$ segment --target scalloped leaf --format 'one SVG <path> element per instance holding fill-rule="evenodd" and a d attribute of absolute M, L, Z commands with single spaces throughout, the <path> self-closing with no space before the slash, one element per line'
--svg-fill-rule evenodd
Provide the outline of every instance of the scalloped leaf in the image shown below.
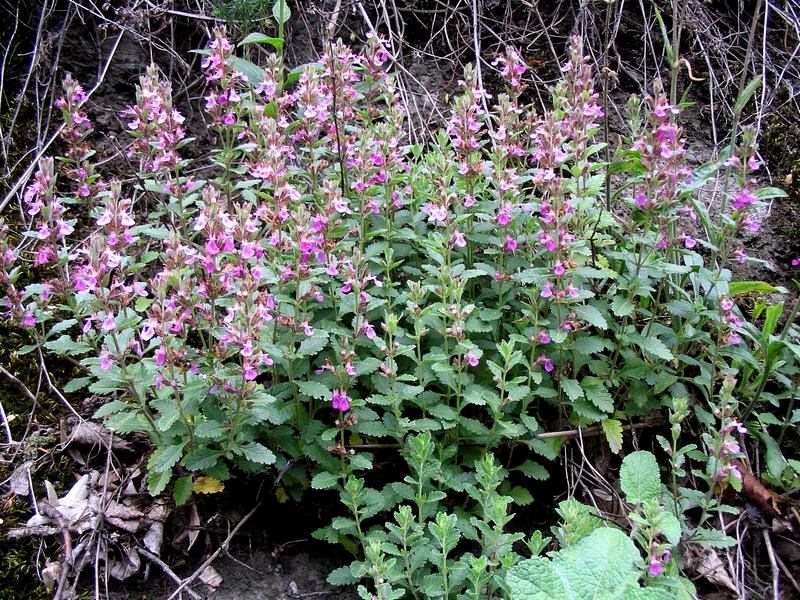
<path fill-rule="evenodd" d="M 659 470 L 655 456 L 650 451 L 637 451 L 625 456 L 620 471 L 620 485 L 629 502 L 636 503 L 651 499 L 658 499 L 661 494 L 661 484 Z"/>
<path fill-rule="evenodd" d="M 642 560 L 633 542 L 620 530 L 602 527 L 578 541 L 575 545 L 551 554 L 551 558 L 536 557 L 522 561 L 511 569 L 506 579 L 509 588 L 511 600 L 585 600 L 601 598 L 605 600 L 625 600 L 639 598 L 666 600 L 671 597 L 666 591 L 652 588 L 642 589 L 638 583 L 640 573 L 635 565 Z"/>

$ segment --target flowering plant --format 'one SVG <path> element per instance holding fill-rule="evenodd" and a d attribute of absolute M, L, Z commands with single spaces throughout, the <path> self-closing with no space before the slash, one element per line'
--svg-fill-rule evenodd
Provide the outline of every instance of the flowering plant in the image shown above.
<path fill-rule="evenodd" d="M 524 480 L 548 477 L 540 461 L 555 458 L 564 439 L 542 436 L 549 428 L 600 426 L 614 453 L 624 445 L 622 418 L 634 418 L 688 396 L 714 404 L 719 373 L 738 372 L 738 396 L 754 402 L 763 396 L 767 376 L 753 367 L 760 359 L 794 361 L 789 343 L 768 350 L 732 300 L 746 290 L 780 290 L 751 282 L 736 287 L 725 265 L 744 256 L 736 234 L 755 225 L 755 206 L 780 192 L 757 189 L 751 176 L 758 167 L 752 131 L 723 160 L 690 170 L 677 114 L 657 85 L 652 97 L 629 104 L 629 132 L 609 162 L 599 158 L 606 145 L 596 140 L 602 113 L 588 60 L 574 38 L 550 107 L 541 114 L 523 102 L 525 63 L 512 48 L 496 60 L 509 89 L 493 99 L 467 68 L 448 123 L 427 147 L 405 145 L 402 108 L 382 41 L 373 35 L 358 55 L 339 42 L 318 60 L 286 76 L 279 55 L 260 67 L 239 58 L 220 29 L 205 52 L 206 108 L 216 145 L 205 165 L 187 160 L 185 122 L 155 66 L 142 77 L 135 104 L 123 112 L 132 140 L 127 154 L 138 166 L 134 184 L 106 181 L 92 162 L 90 122 L 82 110 L 81 86 L 67 79 L 63 98 L 65 157 L 59 165 L 45 158 L 23 199 L 28 226 L 17 244 L 9 234 L 0 237 L 0 274 L 6 315 L 28 329 L 35 343 L 20 352 L 45 350 L 75 358 L 82 372 L 64 391 L 88 390 L 110 399 L 94 414 L 117 432 L 145 431 L 156 447 L 148 462 L 148 490 L 159 495 L 172 483 L 176 502 L 188 501 L 196 477 L 227 481 L 233 468 L 249 473 L 272 467 L 280 471 L 278 494 L 299 497 L 307 487 L 337 490 L 351 514 L 316 533 L 366 556 L 340 582 L 374 575 L 375 587 L 386 590 L 386 572 L 415 595 L 438 573 L 446 598 L 465 590 L 501 589 L 517 557 L 510 549 L 522 536 L 506 533 L 511 506 L 532 502 Z M 738 189 L 723 206 L 719 226 L 696 197 L 703 184 L 722 168 L 738 169 Z M 409 475 L 378 490 L 366 485 L 376 448 L 403 448 Z M 735 479 L 729 428 L 715 456 L 728 481 Z M 37 268 L 41 281 L 18 289 L 21 262 Z M 667 550 L 655 545 L 649 559 L 650 576 L 667 562 Z M 480 547 L 476 554 L 451 558 L 461 537 Z M 396 523 L 383 526 L 373 518 L 394 511 Z M 451 491 L 463 499 L 461 509 L 444 502 Z M 386 563 L 385 548 L 405 563 Z"/>

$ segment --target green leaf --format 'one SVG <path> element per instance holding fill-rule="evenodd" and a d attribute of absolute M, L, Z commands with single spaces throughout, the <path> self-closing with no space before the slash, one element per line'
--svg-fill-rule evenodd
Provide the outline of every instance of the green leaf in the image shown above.
<path fill-rule="evenodd" d="M 617 454 L 621 451 L 623 440 L 622 431 L 622 424 L 619 420 L 613 419 L 606 419 L 601 422 L 601 426 L 611 449 L 612 453 Z"/>
<path fill-rule="evenodd" d="M 784 302 L 779 302 L 779 303 L 771 305 L 766 309 L 764 325 L 762 331 L 766 338 L 773 334 L 777 325 L 778 321 L 784 310 Z"/>
<path fill-rule="evenodd" d="M 607 342 L 595 336 L 588 336 L 584 335 L 575 339 L 572 344 L 571 349 L 579 354 L 587 356 L 591 354 L 602 353 L 607 347 Z"/>
<path fill-rule="evenodd" d="M 121 400 L 113 400 L 101 406 L 94 414 L 93 419 L 100 419 L 134 407 L 130 404 Z"/>
<path fill-rule="evenodd" d="M 641 590 L 638 585 L 639 572 L 635 565 L 642 560 L 634 544 L 622 531 L 602 526 L 578 541 L 575 545 L 565 548 L 553 554 L 551 560 L 541 557 L 536 557 L 520 562 L 510 570 L 506 578 L 511 600 L 587 600 L 592 599 L 615 600 L 627 600 L 640 597 L 636 594 Z M 660 595 L 655 598 L 670 598 L 670 595 Z"/>
<path fill-rule="evenodd" d="M 278 24 L 282 26 L 291 18 L 291 11 L 286 0 L 276 0 L 273 6 L 272 11 L 273 16 Z"/>
<path fill-rule="evenodd" d="M 170 471 L 181 459 L 186 442 L 179 444 L 171 444 L 157 448 L 148 461 L 147 465 L 149 470 L 153 470 L 161 472 Z"/>
<path fill-rule="evenodd" d="M 637 451 L 625 456 L 620 471 L 620 485 L 628 501 L 632 503 L 638 503 L 650 499 L 659 499 L 661 494 L 661 484 L 658 466 L 655 456 L 650 451 Z"/>
<path fill-rule="evenodd" d="M 298 387 L 301 394 L 317 399 L 325 399 L 331 397 L 331 390 L 321 383 L 317 381 L 302 381 L 298 383 Z"/>
<path fill-rule="evenodd" d="M 257 85 L 264 81 L 266 75 L 264 70 L 256 64 L 236 56 L 230 56 L 227 60 L 235 69 L 245 75 L 251 85 Z"/>
<path fill-rule="evenodd" d="M 778 188 L 772 187 L 765 187 L 763 188 L 759 188 L 756 192 L 756 197 L 761 201 L 774 198 L 784 198 L 789 196 L 784 190 Z"/>
<path fill-rule="evenodd" d="M 646 354 L 652 358 L 658 358 L 664 360 L 673 360 L 674 356 L 666 346 L 659 338 L 652 334 L 646 337 L 638 333 L 634 332 L 627 335 L 631 342 L 640 348 Z"/>
<path fill-rule="evenodd" d="M 681 534 L 681 524 L 672 512 L 666 511 L 660 514 L 659 527 L 669 543 L 676 545 L 680 542 Z"/>
<path fill-rule="evenodd" d="M 72 393 L 84 388 L 89 385 L 92 381 L 92 377 L 80 377 L 70 380 L 64 387 L 62 391 L 65 393 Z"/>
<path fill-rule="evenodd" d="M 264 43 L 274 46 L 279 52 L 282 48 L 284 43 L 284 39 L 269 36 L 262 33 L 254 32 L 247 35 L 237 46 L 241 46 L 258 43 Z"/>
<path fill-rule="evenodd" d="M 69 336 L 65 334 L 56 339 L 48 341 L 44 343 L 45 347 L 60 356 L 77 356 L 85 354 L 92 349 L 90 345 L 84 342 L 76 342 Z"/>
<path fill-rule="evenodd" d="M 577 381 L 572 379 L 565 378 L 560 381 L 562 388 L 567 395 L 570 400 L 574 401 L 579 399 L 583 397 L 584 392 L 581 386 Z"/>
<path fill-rule="evenodd" d="M 256 442 L 251 442 L 246 444 L 242 444 L 239 448 L 246 459 L 256 463 L 268 465 L 275 463 L 276 458 L 275 454 L 270 450 L 261 444 Z"/>
<path fill-rule="evenodd" d="M 176 506 L 181 506 L 187 502 L 191 496 L 193 489 L 193 476 L 185 476 L 187 477 L 182 477 L 176 480 L 173 491 L 173 496 Z"/>
<path fill-rule="evenodd" d="M 607 413 L 611 413 L 614 411 L 613 398 L 602 380 L 596 377 L 588 376 L 583 378 L 580 385 L 583 389 L 586 398 L 599 409 Z"/>
<path fill-rule="evenodd" d="M 68 329 L 73 325 L 77 323 L 77 320 L 73 318 L 74 319 L 68 319 L 55 323 L 48 332 L 46 336 L 48 339 L 53 336 L 59 333 Z"/>
<path fill-rule="evenodd" d="M 220 422 L 213 420 L 205 420 L 207 421 L 202 421 L 195 427 L 195 436 L 207 439 L 222 439 L 226 437 L 228 433 L 228 429 Z"/>
<path fill-rule="evenodd" d="M 513 500 L 515 504 L 522 506 L 526 506 L 532 503 L 534 499 L 532 495 L 528 490 L 524 488 L 519 486 L 515 486 L 507 493 Z"/>
<path fill-rule="evenodd" d="M 765 461 L 768 473 L 774 480 L 780 480 L 784 471 L 788 464 L 776 440 L 765 431 L 752 428 L 751 435 L 763 443 L 766 451 L 765 456 Z"/>
<path fill-rule="evenodd" d="M 762 76 L 758 75 L 746 85 L 746 87 L 742 90 L 737 99 L 734 106 L 733 111 L 735 115 L 740 115 L 745 106 L 753 96 L 760 85 L 762 80 Z"/>
<path fill-rule="evenodd" d="M 336 487 L 339 482 L 339 475 L 326 471 L 318 472 L 312 479 L 311 484 L 312 489 L 330 489 Z"/>
<path fill-rule="evenodd" d="M 317 329 L 311 337 L 304 338 L 296 352 L 296 356 L 313 356 L 317 354 L 325 348 L 328 342 L 328 333 L 322 329 Z"/>
<path fill-rule="evenodd" d="M 635 310 L 635 305 L 628 299 L 621 296 L 615 296 L 611 304 L 611 309 L 615 316 L 620 317 L 630 316 Z"/>
<path fill-rule="evenodd" d="M 216 465 L 221 456 L 221 452 L 207 447 L 201 447 L 187 456 L 185 463 L 185 467 L 191 471 L 197 471 L 211 468 Z"/>
<path fill-rule="evenodd" d="M 147 482 L 148 492 L 153 496 L 157 496 L 165 490 L 172 476 L 172 470 L 160 472 L 158 471 L 151 471 L 148 475 L 148 484 Z"/>
<path fill-rule="evenodd" d="M 692 538 L 692 543 L 717 548 L 726 548 L 734 546 L 738 543 L 737 539 L 727 535 L 721 530 L 701 528 L 696 531 Z"/>
<path fill-rule="evenodd" d="M 511 471 L 518 471 L 522 473 L 527 477 L 537 480 L 548 480 L 549 474 L 545 467 L 535 461 L 527 460 L 525 462 L 517 467 L 512 468 Z"/>
<path fill-rule="evenodd" d="M 787 289 L 780 286 L 776 287 L 763 282 L 753 281 L 735 281 L 728 284 L 729 289 L 728 296 L 733 297 L 750 293 L 780 293 L 784 294 L 789 293 Z"/>
<path fill-rule="evenodd" d="M 586 321 L 598 329 L 604 330 L 608 329 L 608 324 L 605 318 L 600 311 L 596 307 L 589 305 L 584 305 L 580 306 L 575 306 L 574 311 L 578 317 L 585 321 Z"/>
<path fill-rule="evenodd" d="M 338 586 L 351 585 L 358 583 L 361 578 L 354 576 L 349 566 L 343 566 L 334 570 L 328 575 L 327 580 L 329 584 Z"/>

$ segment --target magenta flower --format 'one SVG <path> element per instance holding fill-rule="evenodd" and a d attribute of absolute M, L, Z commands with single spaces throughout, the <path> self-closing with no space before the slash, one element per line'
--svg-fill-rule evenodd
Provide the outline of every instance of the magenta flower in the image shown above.
<path fill-rule="evenodd" d="M 652 577 L 656 577 L 663 573 L 663 566 L 660 560 L 654 556 L 650 560 L 648 574 Z"/>
<path fill-rule="evenodd" d="M 518 245 L 516 240 L 510 236 L 506 234 L 504 246 L 507 250 L 514 252 L 517 249 Z"/>
<path fill-rule="evenodd" d="M 114 317 L 110 312 L 106 317 L 101 325 L 101 330 L 108 332 L 112 331 L 116 329 L 116 325 Z"/>
<path fill-rule="evenodd" d="M 573 283 L 571 281 L 568 286 L 568 294 L 571 298 L 576 299 L 580 297 L 580 293 L 578 289 L 574 287 Z"/>
<path fill-rule="evenodd" d="M 467 246 L 467 242 L 463 233 L 456 229 L 455 229 L 449 241 L 453 245 L 458 247 L 463 248 Z"/>
<path fill-rule="evenodd" d="M 540 293 L 541 298 L 549 298 L 553 296 L 553 283 L 551 282 L 547 282 L 545 286 Z"/>
<path fill-rule="evenodd" d="M 336 388 L 333 392 L 332 399 L 332 405 L 334 409 L 342 411 L 348 411 L 350 407 L 349 397 L 347 395 L 345 391 Z"/>
<path fill-rule="evenodd" d="M 110 354 L 108 350 L 104 350 L 100 356 L 99 369 L 102 371 L 106 371 L 110 369 L 113 365 L 113 364 L 110 358 Z"/>
<path fill-rule="evenodd" d="M 36 320 L 33 315 L 31 311 L 27 311 L 23 319 L 23 325 L 27 327 L 31 327 L 35 325 L 36 324 Z"/>
<path fill-rule="evenodd" d="M 756 204 L 758 201 L 757 197 L 748 190 L 744 189 L 738 194 L 734 200 L 733 204 L 734 208 L 738 210 L 743 208 L 749 205 Z"/>
<path fill-rule="evenodd" d="M 554 366 L 551 360 L 543 354 L 539 356 L 538 362 L 543 365 L 546 372 L 550 373 L 554 370 Z"/>
<path fill-rule="evenodd" d="M 473 367 L 477 367 L 479 364 L 479 358 L 473 354 L 472 349 L 468 350 L 465 357 L 469 366 Z"/>
<path fill-rule="evenodd" d="M 166 346 L 162 345 L 156 349 L 155 354 L 155 362 L 156 366 L 163 366 L 165 362 L 166 356 Z"/>

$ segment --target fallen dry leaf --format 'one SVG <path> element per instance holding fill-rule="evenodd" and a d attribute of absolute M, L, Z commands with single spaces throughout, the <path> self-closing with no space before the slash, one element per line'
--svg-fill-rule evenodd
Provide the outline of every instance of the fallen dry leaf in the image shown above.
<path fill-rule="evenodd" d="M 735 460 L 731 462 L 734 463 L 742 475 L 742 493 L 747 500 L 755 504 L 766 514 L 776 517 L 782 516 L 778 508 L 777 502 L 775 497 L 748 468 L 742 460 Z"/>
<path fill-rule="evenodd" d="M 109 574 L 114 578 L 121 581 L 139 572 L 141 565 L 141 561 L 139 553 L 132 545 L 124 544 L 118 546 L 122 556 L 119 560 L 115 559 L 110 560 L 108 564 L 109 570 Z"/>
<path fill-rule="evenodd" d="M 728 573 L 724 563 L 715 550 L 707 547 L 699 547 L 694 546 L 694 555 L 690 561 L 692 569 L 700 576 L 706 578 L 709 582 L 723 587 L 735 593 L 738 592 L 737 587 Z"/>
<path fill-rule="evenodd" d="M 56 583 L 59 581 L 62 570 L 62 566 L 60 562 L 56 561 L 51 562 L 47 562 L 45 567 L 41 572 L 42 580 L 48 592 L 52 592 L 55 588 Z"/>
<path fill-rule="evenodd" d="M 214 591 L 222 584 L 223 580 L 222 576 L 211 566 L 207 566 L 199 576 L 200 581 L 207 585 L 210 589 L 210 591 Z"/>

